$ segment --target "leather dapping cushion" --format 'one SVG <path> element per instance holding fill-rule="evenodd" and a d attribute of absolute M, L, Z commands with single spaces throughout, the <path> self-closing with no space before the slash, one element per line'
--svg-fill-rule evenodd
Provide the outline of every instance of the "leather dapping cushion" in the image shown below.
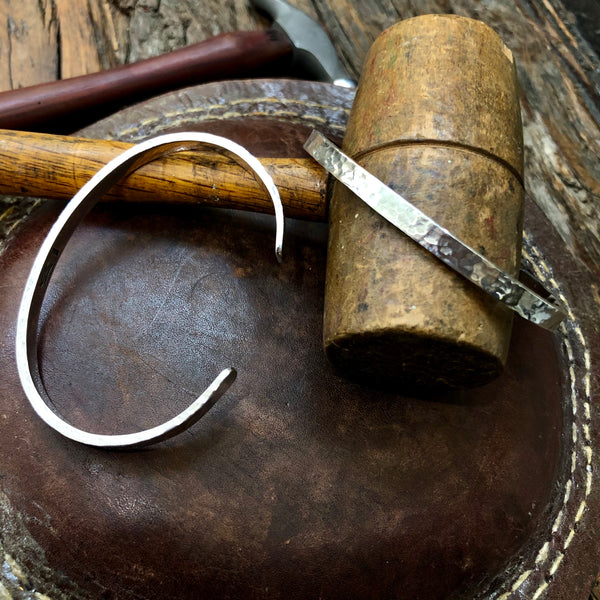
<path fill-rule="evenodd" d="M 592 474 L 598 453 L 592 397 L 596 385 L 589 361 L 596 350 L 584 296 L 577 294 L 590 274 L 573 268 L 557 237 L 534 204 L 526 204 L 525 256 L 549 287 L 556 287 L 572 313 L 566 327 L 554 335 L 515 319 L 508 365 L 501 378 L 483 388 L 416 399 L 361 386 L 335 376 L 320 349 L 327 225 L 288 220 L 281 266 L 273 255 L 274 218 L 198 207 L 111 204 L 98 206 L 77 230 L 58 265 L 42 311 L 40 358 L 45 384 L 59 411 L 76 425 L 114 434 L 155 424 L 180 411 L 225 366 L 236 366 L 239 378 L 214 408 L 190 430 L 147 451 L 109 452 L 84 447 L 60 437 L 34 415 L 20 387 L 14 362 L 15 318 L 22 288 L 38 246 L 62 207 L 59 202 L 44 202 L 13 234 L 0 257 L 3 286 L 0 302 L 1 333 L 0 497 L 3 549 L 28 577 L 27 586 L 49 596 L 127 598 L 247 597 L 252 598 L 405 598 L 435 600 L 449 597 L 586 599 L 596 567 L 593 536 L 599 508 Z M 228 136 L 259 156 L 303 156 L 301 145 L 314 125 L 340 143 L 353 95 L 324 84 L 285 81 L 215 83 L 170 95 L 121 112 L 85 131 L 85 135 L 134 141 L 164 131 L 196 129 Z"/>

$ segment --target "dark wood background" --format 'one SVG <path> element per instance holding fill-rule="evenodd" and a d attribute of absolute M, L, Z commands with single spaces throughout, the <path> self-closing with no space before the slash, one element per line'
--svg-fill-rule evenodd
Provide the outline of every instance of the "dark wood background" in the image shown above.
<path fill-rule="evenodd" d="M 349 0 L 290 0 L 294 4 L 321 22 L 329 32 L 345 67 L 358 79 L 365 53 L 382 30 L 401 19 L 425 13 L 453 13 L 480 19 L 495 28 L 516 56 L 522 88 L 522 105 L 526 150 L 526 181 L 528 192 L 547 215 L 565 243 L 564 247 L 582 268 L 596 273 L 600 262 L 600 61 L 600 6 L 596 0 L 430 0 L 372 0 L 356 2 Z M 149 57 L 229 31 L 263 28 L 269 24 L 244 0 L 115 0 L 0 0 L 0 89 L 11 89 L 60 78 L 70 77 Z M 0 245 L 31 208 L 33 202 L 3 197 L 0 204 Z M 600 291 L 595 284 L 589 292 L 600 306 Z"/>

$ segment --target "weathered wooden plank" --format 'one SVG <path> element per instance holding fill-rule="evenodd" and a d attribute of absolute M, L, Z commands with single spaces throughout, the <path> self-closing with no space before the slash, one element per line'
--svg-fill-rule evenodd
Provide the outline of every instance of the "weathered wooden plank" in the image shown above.
<path fill-rule="evenodd" d="M 87 6 L 83 3 L 74 3 L 67 0 L 54 0 L 57 19 L 60 25 L 60 78 L 69 78 L 99 70 L 101 66 L 94 37 L 94 24 L 91 19 L 91 12 L 87 10 Z"/>
<path fill-rule="evenodd" d="M 13 89 L 57 78 L 59 73 L 58 60 L 58 23 L 51 0 L 44 0 L 40 2 L 25 2 L 17 0 L 7 0 L 0 4 L 0 90 Z"/>

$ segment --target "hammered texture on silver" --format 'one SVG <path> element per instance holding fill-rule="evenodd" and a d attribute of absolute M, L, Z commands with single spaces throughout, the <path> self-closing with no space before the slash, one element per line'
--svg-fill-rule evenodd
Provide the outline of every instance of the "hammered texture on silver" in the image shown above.
<path fill-rule="evenodd" d="M 548 299 L 544 299 L 459 239 L 351 159 L 319 132 L 313 131 L 304 146 L 307 152 L 331 174 L 380 215 L 448 266 L 490 295 L 502 302 L 522 317 L 549 330 L 555 330 L 566 315 L 559 303 L 548 294 Z"/>

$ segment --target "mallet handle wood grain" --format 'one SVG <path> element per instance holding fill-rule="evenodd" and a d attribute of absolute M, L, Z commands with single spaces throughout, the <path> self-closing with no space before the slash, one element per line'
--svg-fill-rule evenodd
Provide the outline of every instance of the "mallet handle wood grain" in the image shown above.
<path fill-rule="evenodd" d="M 195 150 L 160 159 L 140 168 L 106 195 L 107 200 L 152 201 L 203 204 L 223 208 L 230 208 L 272 213 L 273 209 L 271 202 L 261 187 L 248 172 L 227 157 L 216 152 Z M 121 142 L 7 130 L 0 130 L 0 194 L 40 197 L 68 200 L 104 165 L 132 145 Z M 279 189 L 286 216 L 311 220 L 325 220 L 327 212 L 326 199 L 326 172 L 310 158 L 262 158 L 261 161 Z"/>

